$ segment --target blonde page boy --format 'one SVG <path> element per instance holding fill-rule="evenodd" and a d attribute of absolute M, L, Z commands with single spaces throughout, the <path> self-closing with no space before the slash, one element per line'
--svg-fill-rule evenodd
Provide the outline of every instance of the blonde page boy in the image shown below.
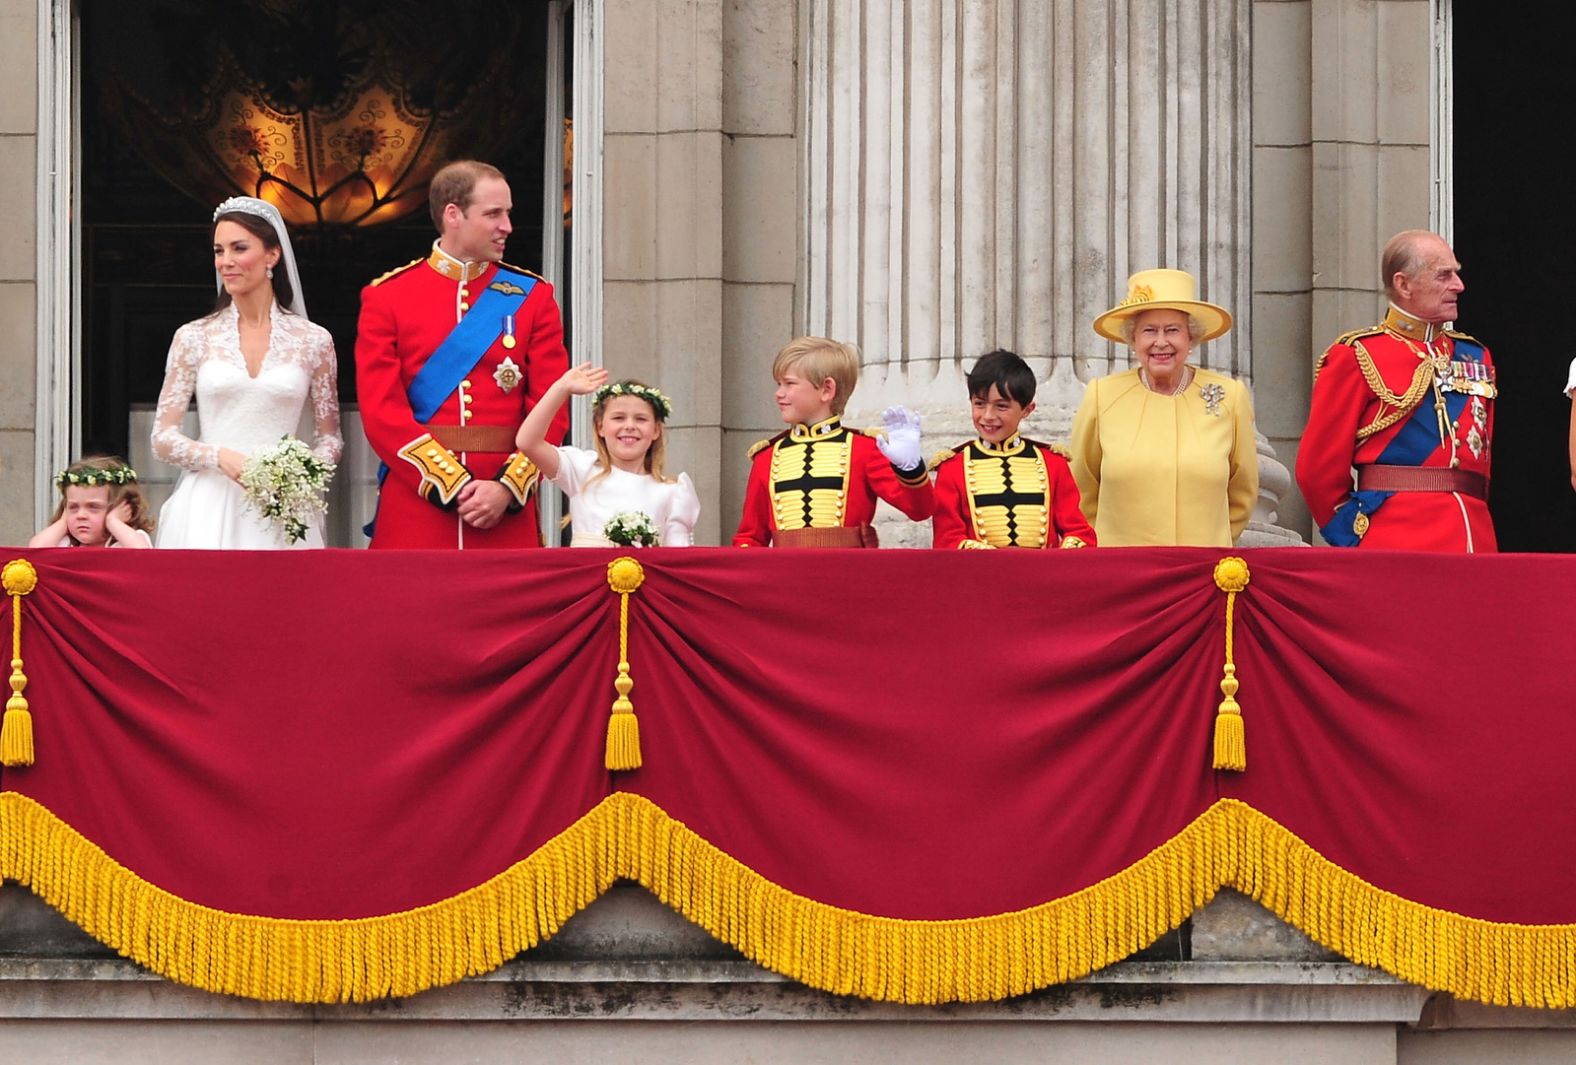
<path fill-rule="evenodd" d="M 799 337 L 784 347 L 774 359 L 775 399 L 787 430 L 751 448 L 752 463 L 741 522 L 732 542 L 735 546 L 823 547 L 876 547 L 877 537 L 871 524 L 879 496 L 916 521 L 930 517 L 934 509 L 934 494 L 920 451 L 919 416 L 898 406 L 884 411 L 885 439 L 843 426 L 840 418 L 859 376 L 859 354 L 852 345 L 820 337 Z"/>

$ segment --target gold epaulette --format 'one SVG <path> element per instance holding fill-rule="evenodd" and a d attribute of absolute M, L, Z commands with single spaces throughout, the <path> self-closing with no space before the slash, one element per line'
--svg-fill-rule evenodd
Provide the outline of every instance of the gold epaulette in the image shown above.
<path fill-rule="evenodd" d="M 774 436 L 758 441 L 750 446 L 746 456 L 752 459 L 762 451 L 771 446 L 785 435 L 785 433 L 780 433 Z"/>
<path fill-rule="evenodd" d="M 933 472 L 947 461 L 959 453 L 960 448 L 965 445 L 960 445 L 959 448 L 954 448 L 942 449 L 935 452 L 927 465 L 927 469 Z"/>
<path fill-rule="evenodd" d="M 372 286 L 376 286 L 424 262 L 426 258 L 417 258 L 404 265 L 395 268 L 383 274 L 368 283 Z"/>
<path fill-rule="evenodd" d="M 1471 335 L 1459 331 L 1446 329 L 1444 334 L 1454 339 L 1464 340 L 1479 346 L 1480 347 L 1486 347 L 1483 342 Z"/>
<path fill-rule="evenodd" d="M 1066 460 L 1070 461 L 1072 456 L 1070 449 L 1063 444 L 1051 443 L 1025 438 L 1025 443 L 1032 447 L 1045 449 L 1061 457 Z"/>
<path fill-rule="evenodd" d="M 518 266 L 500 261 L 498 265 L 503 268 L 534 278 L 539 281 L 547 282 L 546 279 L 539 274 L 528 269 Z"/>
<path fill-rule="evenodd" d="M 1364 337 L 1381 335 L 1386 333 L 1382 326 L 1376 325 L 1349 331 L 1340 335 L 1330 347 L 1332 348 L 1337 345 L 1355 348 Z M 1312 382 L 1316 382 L 1320 373 L 1326 365 L 1329 355 L 1330 348 L 1326 348 L 1318 357 L 1313 367 L 1312 376 Z"/>
<path fill-rule="evenodd" d="M 1334 343 L 1351 347 L 1356 341 L 1368 336 L 1381 334 L 1385 332 L 1381 325 L 1375 325 L 1349 331 L 1340 335 Z"/>

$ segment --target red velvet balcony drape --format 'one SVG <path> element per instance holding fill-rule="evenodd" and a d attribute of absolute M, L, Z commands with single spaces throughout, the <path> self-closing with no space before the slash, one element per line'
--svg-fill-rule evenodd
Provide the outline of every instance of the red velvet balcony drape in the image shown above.
<path fill-rule="evenodd" d="M 644 766 L 610 774 L 602 758 L 619 648 L 619 601 L 605 580 L 614 551 L 445 554 L 32 551 L 38 587 L 23 599 L 22 647 L 37 755 L 34 765 L 0 769 L 0 875 L 23 881 L 96 936 L 170 977 L 215 990 L 312 1002 L 408 993 L 492 967 L 548 935 L 616 878 L 631 877 L 749 956 L 818 987 L 903 1001 L 995 998 L 1081 975 L 1141 947 L 1231 884 L 1340 951 L 1413 980 L 1489 1001 L 1576 1005 L 1576 806 L 1565 798 L 1572 725 L 1565 624 L 1576 598 L 1576 561 L 1530 556 L 1463 558 L 1307 550 L 1250 551 L 1251 583 L 1235 602 L 1235 658 L 1248 756 L 1244 773 L 1213 771 L 1211 746 L 1225 646 L 1225 597 L 1211 577 L 1222 551 L 1133 549 L 1066 553 L 693 550 L 638 552 L 645 582 L 629 599 L 628 656 Z"/>

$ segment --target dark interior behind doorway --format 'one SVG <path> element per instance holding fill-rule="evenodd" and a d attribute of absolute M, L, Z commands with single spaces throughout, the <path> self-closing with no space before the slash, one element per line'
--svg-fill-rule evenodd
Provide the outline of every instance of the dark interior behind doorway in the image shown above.
<path fill-rule="evenodd" d="M 1557 159 L 1568 149 L 1569 123 L 1563 115 L 1569 80 L 1568 15 L 1549 20 L 1549 9 L 1461 1 L 1453 7 L 1455 245 L 1466 283 L 1458 328 L 1486 342 L 1495 358 L 1500 388 L 1493 444 L 1491 507 L 1503 551 L 1576 552 L 1576 492 L 1571 487 L 1567 448 L 1571 403 L 1562 393 L 1576 345 L 1564 321 L 1572 302 L 1576 218 Z"/>

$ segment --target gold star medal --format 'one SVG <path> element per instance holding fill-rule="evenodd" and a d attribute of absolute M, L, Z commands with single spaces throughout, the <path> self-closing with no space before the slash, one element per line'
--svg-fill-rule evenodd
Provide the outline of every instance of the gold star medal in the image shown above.
<path fill-rule="evenodd" d="M 503 393 L 507 394 L 520 384 L 522 379 L 521 368 L 513 362 L 511 357 L 506 356 L 502 362 L 494 371 L 493 378 Z"/>

